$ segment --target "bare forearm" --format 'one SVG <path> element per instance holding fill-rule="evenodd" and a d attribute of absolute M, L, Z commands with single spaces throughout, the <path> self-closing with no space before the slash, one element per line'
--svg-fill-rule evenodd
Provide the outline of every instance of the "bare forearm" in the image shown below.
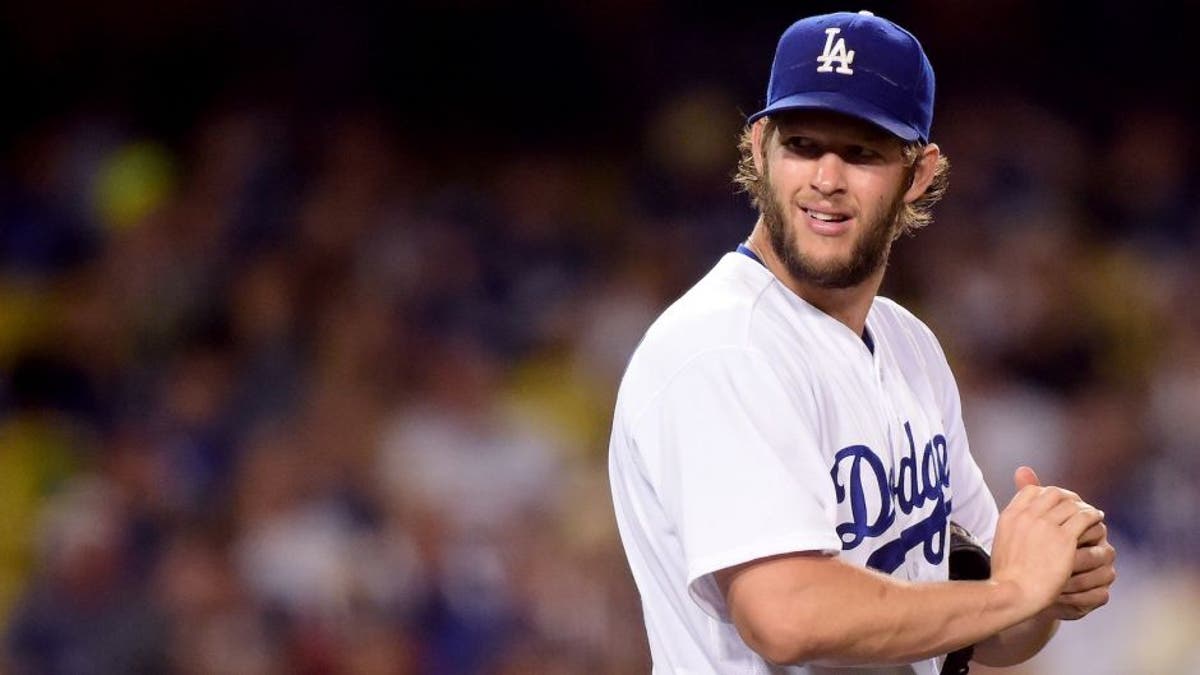
<path fill-rule="evenodd" d="M 1080 616 L 1107 599 L 1107 586 L 1112 583 L 1111 546 L 1078 547 L 1086 531 L 1102 521 L 1103 513 L 1079 501 L 1074 493 L 1026 481 L 1000 517 L 994 540 L 991 581 L 912 584 L 825 556 L 801 554 L 759 560 L 718 572 L 717 578 L 740 634 L 750 647 L 769 660 L 782 663 L 817 661 L 842 665 L 912 662 L 992 639 L 982 650 L 982 658 L 1005 662 L 1036 652 L 1050 635 L 1054 625 L 1036 620 L 1011 632 L 1007 631 L 1039 614 L 1057 611 Z"/>
<path fill-rule="evenodd" d="M 847 603 L 848 610 L 835 612 L 837 619 L 827 624 L 829 630 L 822 632 L 807 658 L 830 665 L 850 665 L 908 663 L 943 654 L 988 638 L 1020 621 L 1012 591 L 993 582 L 955 582 L 912 584 L 885 579 L 886 592 L 879 603 Z"/>
<path fill-rule="evenodd" d="M 819 662 L 831 665 L 854 665 L 908 663 L 944 653 L 982 640 L 1024 620 L 1017 590 L 1009 585 L 993 582 L 910 583 L 850 565 L 837 560 L 799 557 L 772 562 L 777 579 L 759 577 L 751 580 L 732 579 L 729 588 L 737 624 L 748 644 L 769 659 L 779 663 Z M 752 617 L 738 617 L 736 607 L 768 602 L 773 609 Z M 781 594 L 778 584 L 785 579 L 804 579 Z M 770 587 L 773 598 L 761 594 Z"/>

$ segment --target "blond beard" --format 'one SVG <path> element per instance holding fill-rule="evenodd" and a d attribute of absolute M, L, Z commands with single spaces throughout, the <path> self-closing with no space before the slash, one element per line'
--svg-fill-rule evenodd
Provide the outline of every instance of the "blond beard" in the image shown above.
<path fill-rule="evenodd" d="M 823 265 L 806 256 L 797 243 L 793 229 L 787 226 L 785 211 L 776 194 L 767 172 L 761 176 L 761 216 L 768 233 L 771 246 L 776 256 L 795 280 L 828 289 L 842 289 L 859 285 L 886 264 L 891 246 L 899 231 L 901 211 L 904 205 L 902 189 L 894 196 L 888 209 L 872 222 L 864 223 L 865 229 L 856 242 L 848 260 L 842 263 L 836 261 Z"/>

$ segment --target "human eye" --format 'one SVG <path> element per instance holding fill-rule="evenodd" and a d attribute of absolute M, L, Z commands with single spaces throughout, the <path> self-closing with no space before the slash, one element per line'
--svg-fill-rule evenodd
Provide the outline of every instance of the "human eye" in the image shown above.
<path fill-rule="evenodd" d="M 791 151 L 799 155 L 806 157 L 811 157 L 819 155 L 820 151 L 819 145 L 811 138 L 799 135 L 794 135 L 783 138 L 782 144 Z"/>
<path fill-rule="evenodd" d="M 868 146 L 858 145 L 850 145 L 845 148 L 844 157 L 848 162 L 857 163 L 876 163 L 883 160 L 883 155 L 878 150 Z"/>

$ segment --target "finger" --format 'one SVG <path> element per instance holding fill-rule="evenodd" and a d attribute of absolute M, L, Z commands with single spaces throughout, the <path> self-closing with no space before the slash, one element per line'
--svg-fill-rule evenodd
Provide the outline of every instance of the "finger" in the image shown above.
<path fill-rule="evenodd" d="M 1094 525 L 1084 532 L 1079 539 L 1079 547 L 1085 547 L 1099 544 L 1106 539 L 1107 529 L 1105 523 L 1101 522 Z"/>
<path fill-rule="evenodd" d="M 1115 561 L 1116 553 L 1112 545 L 1104 544 L 1095 546 L 1081 547 L 1076 549 L 1072 570 L 1073 574 L 1085 572 L 1107 565 L 1111 565 Z"/>
<path fill-rule="evenodd" d="M 1032 514 L 1045 514 L 1057 524 L 1061 524 L 1077 512 L 1086 509 L 1095 508 L 1075 498 L 1073 493 L 1053 487 L 1047 487 L 1044 494 L 1037 497 L 1030 505 L 1029 509 Z"/>
<path fill-rule="evenodd" d="M 1046 612 L 1053 618 L 1059 620 L 1072 621 L 1077 620 L 1087 615 L 1088 611 L 1074 606 L 1055 602 Z"/>
<path fill-rule="evenodd" d="M 1110 598 L 1109 585 L 1080 592 L 1062 594 L 1056 599 L 1056 604 L 1089 612 L 1108 603 Z"/>
<path fill-rule="evenodd" d="M 1021 509 L 1026 508 L 1031 504 L 1043 493 L 1045 489 L 1039 486 L 1033 485 L 1026 485 L 1017 492 L 1009 503 L 1009 508 Z"/>
<path fill-rule="evenodd" d="M 1045 517 L 1056 525 L 1062 525 L 1082 510 L 1078 502 L 1065 500 L 1057 503 L 1045 513 Z"/>
<path fill-rule="evenodd" d="M 1064 523 L 1062 524 L 1077 541 L 1082 533 L 1097 523 L 1102 521 L 1104 516 L 1103 512 L 1093 507 L 1088 506 L 1079 510 Z"/>
<path fill-rule="evenodd" d="M 1019 466 L 1014 473 L 1014 480 L 1018 493 L 1027 486 L 1041 486 L 1040 481 L 1032 468 L 1027 466 Z"/>
<path fill-rule="evenodd" d="M 1110 564 L 1084 572 L 1075 574 L 1069 578 L 1062 591 L 1062 595 L 1071 595 L 1102 588 L 1109 588 L 1116 580 L 1116 570 Z"/>
<path fill-rule="evenodd" d="M 1044 486 L 1043 493 L 1040 497 L 1042 499 L 1056 501 L 1061 501 L 1066 500 L 1079 502 L 1080 504 L 1087 505 L 1079 496 L 1077 493 L 1058 486 Z"/>

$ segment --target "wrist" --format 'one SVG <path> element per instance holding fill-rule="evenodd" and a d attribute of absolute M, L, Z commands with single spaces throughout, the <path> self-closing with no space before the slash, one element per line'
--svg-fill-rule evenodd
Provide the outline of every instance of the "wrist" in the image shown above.
<path fill-rule="evenodd" d="M 1053 611 L 1053 606 L 1036 611 L 1026 618 L 998 631 L 986 639 L 976 644 L 973 659 L 982 664 L 993 667 L 1011 667 L 1027 660 L 1040 651 L 1056 632 L 1059 622 Z"/>
<path fill-rule="evenodd" d="M 1052 604 L 1033 615 L 1030 620 L 1056 629 L 1057 626 L 1064 617 L 1061 615 L 1062 609 L 1058 604 Z"/>
<path fill-rule="evenodd" d="M 1034 620 L 1045 623 L 1053 623 L 1059 621 L 1055 605 L 1052 604 L 1051 606 L 1044 608 L 1033 615 L 1032 620 Z"/>
<path fill-rule="evenodd" d="M 1033 616 L 1042 614 L 1045 610 L 1037 606 L 1033 606 L 1019 585 L 1015 581 L 994 579 L 983 582 L 988 588 L 985 613 L 994 618 L 995 630 L 999 631 L 1021 622 Z"/>

